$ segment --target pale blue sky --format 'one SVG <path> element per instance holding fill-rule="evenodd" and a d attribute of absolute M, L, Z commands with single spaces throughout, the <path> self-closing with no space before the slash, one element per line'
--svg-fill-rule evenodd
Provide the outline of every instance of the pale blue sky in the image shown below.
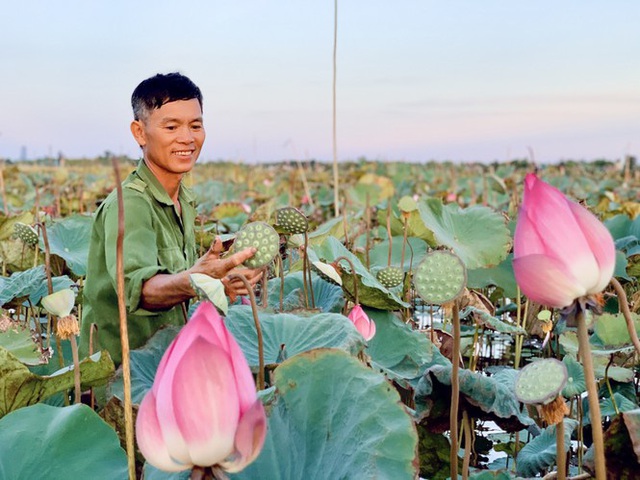
<path fill-rule="evenodd" d="M 633 0 L 518 1 L 496 0 L 338 0 L 338 153 L 340 159 L 420 160 L 489 161 L 526 157 L 530 146 L 539 162 L 573 159 L 619 158 L 627 154 L 640 155 L 640 2 Z M 300 158 L 332 159 L 331 112 L 332 90 L 333 0 L 305 0 L 111 1 L 27 0 L 5 3 L 0 18 L 0 64 L 3 68 L 0 95 L 0 157 L 18 158 L 24 145 L 30 158 L 63 152 L 67 157 L 96 156 L 107 150 L 136 157 L 138 149 L 130 134 L 130 93 L 141 80 L 158 72 L 182 71 L 203 89 L 205 121 L 208 137 L 200 159 L 226 159 L 250 162 Z"/>

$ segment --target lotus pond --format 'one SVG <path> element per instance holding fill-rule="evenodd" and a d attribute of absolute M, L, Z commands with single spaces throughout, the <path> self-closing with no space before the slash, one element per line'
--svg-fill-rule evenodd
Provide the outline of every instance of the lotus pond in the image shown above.
<path fill-rule="evenodd" d="M 214 302 L 257 380 L 258 396 L 267 414 L 267 433 L 259 456 L 241 472 L 214 474 L 232 479 L 419 479 L 602 478 L 605 457 L 607 478 L 633 479 L 640 466 L 640 411 L 638 391 L 638 357 L 640 248 L 640 173 L 631 157 L 625 164 L 568 162 L 537 167 L 525 161 L 486 164 L 349 162 L 341 164 L 336 205 L 330 164 L 297 162 L 250 166 L 227 163 L 198 164 L 187 180 L 198 198 L 197 240 L 202 252 L 220 235 L 227 249 L 247 226 L 266 223 L 278 246 L 274 260 L 267 259 L 267 275 L 252 297 L 229 302 L 194 279 L 201 302 Z M 130 377 L 115 367 L 107 350 L 76 359 L 75 334 L 61 335 L 56 327 L 67 314 L 81 319 L 92 211 L 115 186 L 113 166 L 89 161 L 68 161 L 65 165 L 3 164 L 0 179 L 0 306 L 0 477 L 4 479 L 127 479 L 171 480 L 190 478 L 190 470 L 170 474 L 152 466 L 126 439 L 132 426 L 127 396 L 130 391 L 133 416 L 153 384 L 160 361 L 179 329 L 163 328 L 142 348 L 130 352 Z M 538 177 L 596 216 L 614 241 L 610 262 L 601 260 L 597 235 L 577 221 L 600 267 L 609 262 L 614 276 L 593 272 L 602 290 L 562 294 L 583 299 L 575 312 L 555 304 L 557 285 L 544 289 L 545 262 L 515 273 L 513 260 L 534 248 L 522 239 L 523 193 L 534 169 Z M 51 293 L 72 290 L 70 311 L 53 315 L 45 300 Z M 581 250 L 571 236 L 558 229 L 563 251 Z M 133 161 L 119 159 L 120 175 L 135 168 Z M 555 236 L 547 233 L 534 253 L 540 253 Z M 352 316 L 355 307 L 362 307 L 361 321 Z"/>

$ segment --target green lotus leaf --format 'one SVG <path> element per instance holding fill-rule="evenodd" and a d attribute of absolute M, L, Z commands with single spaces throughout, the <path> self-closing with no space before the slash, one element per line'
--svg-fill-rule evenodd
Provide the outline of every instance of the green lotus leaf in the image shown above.
<path fill-rule="evenodd" d="M 72 272 L 78 276 L 83 276 L 86 274 L 92 221 L 92 217 L 81 215 L 73 215 L 57 221 L 47 227 L 47 232 L 49 243 L 51 253 L 63 258 Z"/>
<path fill-rule="evenodd" d="M 570 398 L 575 396 L 580 395 L 586 391 L 586 384 L 583 366 L 571 355 L 565 355 L 562 360 L 567 369 L 568 377 L 567 382 L 562 391 L 562 395 L 566 398 Z"/>
<path fill-rule="evenodd" d="M 320 225 L 308 235 L 309 239 L 309 245 L 320 245 L 328 238 L 334 238 L 338 240 L 343 239 L 345 235 L 345 227 L 351 235 L 351 228 L 357 221 L 356 215 L 349 214 L 345 217 L 347 218 L 339 217 L 331 219 Z"/>
<path fill-rule="evenodd" d="M 343 351 L 328 349 L 319 349 L 300 354 L 284 362 L 275 371 L 276 400 L 268 409 L 268 429 L 265 444 L 259 457 L 244 470 L 229 477 L 234 480 L 251 480 L 268 477 L 283 480 L 298 480 L 304 478 L 349 479 L 372 478 L 401 480 L 417 478 L 418 470 L 415 458 L 418 439 L 413 420 L 401 403 L 398 393 L 389 384 L 383 375 L 373 371 Z"/>
<path fill-rule="evenodd" d="M 78 404 L 62 408 L 40 404 L 17 410 L 0 419 L 0 476 L 5 479 L 45 479 L 49 480 L 96 479 L 125 480 L 129 478 L 126 454 L 120 445 L 116 432 L 110 427 L 89 407 L 83 404 Z M 30 454 L 25 452 L 37 452 L 37 458 Z"/>
<path fill-rule="evenodd" d="M 556 463 L 556 426 L 552 425 L 544 429 L 542 433 L 527 443 L 517 455 L 517 474 L 528 477 L 534 477 L 541 473 L 546 469 Z M 571 445 L 571 437 L 572 433 L 578 425 L 577 421 L 570 419 L 564 419 L 564 452 L 568 451 Z"/>
<path fill-rule="evenodd" d="M 14 237 L 15 231 L 15 223 L 21 223 L 29 225 L 33 223 L 33 213 L 29 211 L 24 212 L 13 216 L 7 216 L 0 213 L 0 242 Z"/>
<path fill-rule="evenodd" d="M 622 394 L 617 392 L 615 392 L 613 396 L 616 405 L 609 396 L 600 400 L 599 404 L 601 417 L 603 421 L 607 419 L 616 417 L 619 413 L 631 411 L 638 409 L 638 405 L 637 402 L 631 400 Z M 590 410 L 587 397 L 582 400 L 583 412 L 583 425 L 591 425 Z"/>
<path fill-rule="evenodd" d="M 132 402 L 136 404 L 140 404 L 146 393 L 152 386 L 158 366 L 163 355 L 172 341 L 177 335 L 180 329 L 178 326 L 167 326 L 154 334 L 143 347 L 130 351 L 131 392 Z M 108 390 L 110 396 L 114 396 L 124 402 L 124 390 L 122 374 L 120 369 L 115 378 L 109 385 Z"/>
<path fill-rule="evenodd" d="M 463 319 L 473 314 L 476 321 L 483 327 L 500 333 L 519 334 L 526 334 L 526 331 L 521 327 L 507 323 L 496 317 L 494 317 L 485 311 L 474 307 L 467 307 L 460 312 L 460 318 Z"/>
<path fill-rule="evenodd" d="M 467 285 L 469 288 L 482 289 L 490 286 L 494 286 L 502 289 L 504 296 L 508 298 L 515 298 L 517 295 L 517 285 L 513 271 L 512 259 L 514 254 L 510 254 L 496 266 L 487 268 L 480 268 L 467 270 Z"/>
<path fill-rule="evenodd" d="M 323 313 L 302 316 L 290 313 L 273 314 L 261 311 L 259 315 L 263 338 L 265 364 L 275 364 L 302 352 L 317 348 L 340 348 L 353 355 L 357 355 L 364 347 L 364 340 L 347 317 L 337 313 Z M 251 307 L 242 305 L 231 306 L 225 322 L 229 330 L 238 342 L 252 368 L 257 369 L 259 363 L 258 358 L 257 335 Z"/>
<path fill-rule="evenodd" d="M 48 282 L 46 278 L 43 278 L 38 287 L 31 291 L 29 296 L 29 300 L 33 305 L 37 305 L 43 297 L 48 296 Z M 77 285 L 68 276 L 65 275 L 52 278 L 52 288 L 54 292 L 66 289 L 69 289 Z"/>
<path fill-rule="evenodd" d="M 428 246 L 424 240 L 412 236 L 407 239 L 408 244 L 405 248 L 405 254 L 404 265 L 401 266 L 403 237 L 392 237 L 392 246 L 391 265 L 397 267 L 402 267 L 405 271 L 416 267 L 420 260 L 426 255 Z M 387 267 L 388 263 L 389 241 L 386 240 L 375 245 L 369 252 L 369 259 L 372 273 L 376 273 L 376 269 Z"/>
<path fill-rule="evenodd" d="M 224 286 L 221 280 L 202 273 L 194 273 L 190 275 L 190 282 L 192 287 L 201 299 L 210 301 L 223 315 L 226 315 L 228 310 L 228 300 L 226 295 Z"/>
<path fill-rule="evenodd" d="M 61 369 L 49 376 L 40 376 L 33 373 L 6 349 L 0 347 L 0 418 L 13 410 L 37 403 L 56 393 L 72 388 L 74 384 L 74 373 L 71 366 Z M 104 385 L 114 371 L 114 364 L 107 352 L 99 352 L 80 362 L 80 368 L 82 385 L 86 387 Z"/>
<path fill-rule="evenodd" d="M 418 209 L 416 209 L 408 213 L 408 217 L 406 223 L 407 237 L 412 238 L 418 238 L 426 242 L 429 246 L 433 247 L 437 246 L 434 234 L 425 224 Z M 396 236 L 403 237 L 404 233 L 405 224 L 403 219 L 392 213 L 390 220 L 390 224 L 392 236 Z M 387 211 L 382 209 L 378 211 L 377 220 L 380 225 L 386 225 L 387 219 Z"/>
<path fill-rule="evenodd" d="M 327 312 L 340 313 L 344 304 L 344 298 L 342 290 L 340 286 L 331 284 L 313 273 L 311 285 L 313 290 L 315 308 L 323 312 Z M 283 301 L 283 311 L 291 311 L 305 308 L 304 295 L 304 285 L 302 272 L 288 273 L 284 278 Z M 273 278 L 268 283 L 268 303 L 270 307 L 279 309 L 280 301 L 280 294 L 281 282 L 280 278 Z"/>
<path fill-rule="evenodd" d="M 625 319 L 623 314 L 609 314 L 605 313 L 597 317 L 595 324 L 594 332 L 604 347 L 614 348 L 625 345 L 629 345 L 633 342 L 630 337 Z M 631 317 L 632 317 L 636 332 L 640 332 L 640 316 L 632 312 Z"/>
<path fill-rule="evenodd" d="M 513 393 L 514 388 L 508 386 L 503 382 L 476 372 L 465 369 L 460 369 L 459 376 L 460 395 L 469 404 L 476 407 L 474 414 L 478 418 L 485 418 L 493 421 L 506 431 L 516 431 L 534 423 L 532 419 L 521 410 L 520 406 Z M 450 398 L 451 372 L 451 365 L 435 365 L 427 369 L 419 381 L 415 396 L 416 410 L 422 420 L 434 419 L 435 414 L 439 422 L 448 422 L 449 410 L 441 411 L 433 408 L 435 403 L 440 400 L 446 399 L 447 406 Z"/>
<path fill-rule="evenodd" d="M 401 300 L 395 292 L 384 287 L 361 262 L 358 258 L 348 250 L 336 238 L 329 237 L 321 244 L 309 249 L 309 257 L 312 262 L 317 261 L 334 262 L 337 258 L 346 257 L 353 263 L 357 279 L 358 299 L 361 305 L 384 310 L 396 310 L 402 307 L 410 307 L 407 303 Z M 349 263 L 341 259 L 340 266 L 342 271 L 341 276 L 343 284 L 343 290 L 354 300 L 354 278 Z"/>
<path fill-rule="evenodd" d="M 0 331 L 0 347 L 4 348 L 18 359 L 23 364 L 31 366 L 37 365 L 43 363 L 39 347 L 34 340 L 32 330 L 19 326 L 11 328 L 4 332 Z"/>
<path fill-rule="evenodd" d="M 379 370 L 406 388 L 410 385 L 415 388 L 419 379 L 427 368 L 435 364 L 446 365 L 450 363 L 424 333 L 414 330 L 408 325 L 404 323 L 392 312 L 365 308 L 365 313 L 376 323 L 376 335 L 368 342 L 367 353 L 371 358 L 372 368 Z"/>
<path fill-rule="evenodd" d="M 503 216 L 487 207 L 479 206 L 474 206 L 462 209 L 456 204 L 443 205 L 439 199 L 428 199 L 419 203 L 419 212 L 426 226 L 433 231 L 437 242 L 452 249 L 462 260 L 468 269 L 486 268 L 498 265 L 507 255 L 511 241 L 511 237 Z"/>
<path fill-rule="evenodd" d="M 17 272 L 7 278 L 0 276 L 0 306 L 6 304 L 15 299 L 21 299 L 29 296 L 35 291 L 39 289 L 42 283 L 46 281 L 45 266 L 41 265 L 22 272 Z"/>

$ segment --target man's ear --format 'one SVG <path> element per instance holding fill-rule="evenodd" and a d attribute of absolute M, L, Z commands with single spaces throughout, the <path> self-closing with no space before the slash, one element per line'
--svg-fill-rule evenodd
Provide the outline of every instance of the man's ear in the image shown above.
<path fill-rule="evenodd" d="M 137 143 L 143 148 L 146 144 L 146 138 L 144 128 L 144 126 L 140 120 L 135 120 L 131 122 L 130 128 L 133 136 Z"/>

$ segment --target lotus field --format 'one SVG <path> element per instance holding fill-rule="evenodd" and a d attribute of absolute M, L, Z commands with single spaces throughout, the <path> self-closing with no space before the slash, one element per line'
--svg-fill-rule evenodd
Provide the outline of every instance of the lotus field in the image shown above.
<path fill-rule="evenodd" d="M 640 478 L 640 412 L 638 388 L 640 309 L 640 174 L 632 157 L 623 166 L 605 161 L 537 166 L 525 161 L 488 164 L 350 162 L 339 164 L 339 184 L 335 186 L 330 165 L 311 161 L 248 166 L 221 162 L 199 164 L 185 181 L 197 195 L 197 247 L 204 253 L 218 236 L 229 252 L 256 245 L 258 252 L 247 264 L 266 272 L 251 296 L 228 298 L 220 281 L 200 274 L 190 276 L 198 298 L 191 302 L 185 326 L 161 328 L 144 346 L 127 354 L 117 370 L 108 351 L 78 352 L 92 212 L 136 163 L 124 158 L 114 162 L 68 161 L 63 165 L 24 163 L 2 164 L 0 211 L 0 479 L 287 479 L 383 479 Z"/>

